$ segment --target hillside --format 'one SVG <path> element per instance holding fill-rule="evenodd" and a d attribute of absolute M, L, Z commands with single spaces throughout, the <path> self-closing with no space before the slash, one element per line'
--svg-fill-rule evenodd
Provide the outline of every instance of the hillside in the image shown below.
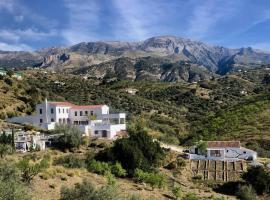
<path fill-rule="evenodd" d="M 93 42 L 84 42 L 68 47 L 51 47 L 32 52 L 14 52 L 0 51 L 0 67 L 15 68 L 24 68 L 31 67 L 46 68 L 60 72 L 71 72 L 79 70 L 83 68 L 81 72 L 90 72 L 96 79 L 105 74 L 100 71 L 108 71 L 119 62 L 119 58 L 126 58 L 131 62 L 128 67 L 132 68 L 132 73 L 131 78 L 136 79 L 137 76 L 134 78 L 134 71 L 139 70 L 132 65 L 137 62 L 144 62 L 149 56 L 151 60 L 159 59 L 163 61 L 151 66 L 154 67 L 153 73 L 146 71 L 147 76 L 141 75 L 138 79 L 148 80 L 149 76 L 153 79 L 158 79 L 168 81 L 175 81 L 179 80 L 178 76 L 174 75 L 183 69 L 183 65 L 178 63 L 186 62 L 191 63 L 192 69 L 186 70 L 189 73 L 194 74 L 202 79 L 201 74 L 206 74 L 211 77 L 211 73 L 223 74 L 240 69 L 250 68 L 254 68 L 270 62 L 270 54 L 262 51 L 250 48 L 229 49 L 224 47 L 209 45 L 201 42 L 174 36 L 156 36 L 143 41 L 137 42 L 105 41 Z M 174 70 L 165 70 L 161 64 L 174 65 Z M 180 78 L 182 73 L 180 72 Z"/>
<path fill-rule="evenodd" d="M 151 134 L 161 140 L 169 143 L 184 144 L 190 144 L 200 139 L 239 139 L 244 142 L 248 142 L 252 138 L 254 142 L 246 145 L 261 146 L 265 150 L 264 155 L 268 156 L 269 147 L 265 144 L 270 141 L 269 134 L 269 119 L 268 115 L 270 107 L 269 86 L 269 76 L 268 68 L 264 68 L 238 72 L 226 76 L 218 77 L 190 84 L 185 82 L 173 83 L 149 81 L 115 81 L 107 83 L 102 80 L 90 79 L 85 79 L 78 76 L 70 75 L 63 75 L 36 70 L 25 71 L 25 77 L 22 81 L 12 80 L 12 85 L 7 84 L 6 78 L 0 82 L 3 86 L 1 92 L 2 101 L 1 118 L 3 119 L 7 116 L 19 115 L 32 112 L 35 104 L 43 100 L 45 96 L 52 100 L 69 101 L 78 104 L 107 104 L 112 107 L 112 111 L 122 111 L 128 113 L 128 122 L 131 123 L 143 122 L 145 127 L 149 129 Z M 136 90 L 136 94 L 130 94 L 126 91 L 131 89 Z"/>

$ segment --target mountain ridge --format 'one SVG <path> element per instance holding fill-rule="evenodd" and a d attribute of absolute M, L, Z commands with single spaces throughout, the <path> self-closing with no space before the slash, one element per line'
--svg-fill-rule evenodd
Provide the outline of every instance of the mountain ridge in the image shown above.
<path fill-rule="evenodd" d="M 195 65 L 206 68 L 208 71 L 222 75 L 234 70 L 245 68 L 252 68 L 270 63 L 270 53 L 260 50 L 254 49 L 250 47 L 244 48 L 232 49 L 220 46 L 207 44 L 202 42 L 175 36 L 155 36 L 142 41 L 135 42 L 119 41 L 108 41 L 86 42 L 79 43 L 68 47 L 58 47 L 46 48 L 32 52 L 22 52 L 0 51 L 0 67 L 17 67 L 21 68 L 26 67 L 35 67 L 46 68 L 58 71 L 66 71 L 70 72 L 77 71 L 81 68 L 89 67 L 125 57 L 136 60 L 147 57 L 156 57 L 166 59 L 172 63 L 182 61 L 189 62 Z"/>

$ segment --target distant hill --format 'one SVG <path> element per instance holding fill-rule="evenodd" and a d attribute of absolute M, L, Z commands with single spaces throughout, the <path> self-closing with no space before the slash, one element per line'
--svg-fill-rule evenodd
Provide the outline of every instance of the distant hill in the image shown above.
<path fill-rule="evenodd" d="M 151 77 L 155 79 L 169 81 L 177 81 L 184 73 L 177 73 L 182 70 L 187 71 L 187 73 L 192 74 L 196 71 L 195 76 L 199 77 L 206 72 L 209 73 L 207 77 L 211 77 L 211 73 L 222 75 L 235 70 L 247 68 L 253 68 L 270 63 L 270 53 L 250 48 L 231 49 L 223 47 L 210 45 L 200 42 L 173 36 L 160 36 L 150 38 L 144 41 L 136 42 L 107 41 L 91 42 L 84 42 L 68 47 L 55 47 L 43 49 L 33 52 L 14 52 L 0 51 L 0 67 L 15 68 L 32 67 L 36 67 L 52 69 L 58 71 L 74 72 L 77 74 L 89 75 L 89 71 L 91 76 L 97 74 L 98 78 L 103 77 L 107 77 L 113 65 L 115 66 L 113 71 L 126 71 L 126 65 L 122 68 L 119 63 L 129 59 L 130 73 L 138 73 L 144 75 L 130 75 L 134 80 Z M 136 62 L 148 62 L 150 59 L 150 65 L 154 59 L 160 59 L 162 64 L 155 62 L 151 68 L 151 71 L 143 69 L 143 74 L 136 66 Z M 168 70 L 163 68 L 164 64 L 175 66 Z M 118 78 L 129 79 L 129 76 L 115 76 Z M 191 64 L 184 67 L 183 62 Z"/>

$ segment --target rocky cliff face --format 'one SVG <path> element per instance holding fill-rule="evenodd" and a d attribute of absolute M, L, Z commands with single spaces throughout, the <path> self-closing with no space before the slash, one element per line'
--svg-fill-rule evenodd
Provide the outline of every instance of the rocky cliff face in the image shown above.
<path fill-rule="evenodd" d="M 166 63 L 176 63 L 179 61 L 183 61 L 191 63 L 193 67 L 197 66 L 201 69 L 207 70 L 214 73 L 223 74 L 236 69 L 248 67 L 256 67 L 261 65 L 270 63 L 270 53 L 265 52 L 249 48 L 231 49 L 223 47 L 208 45 L 204 43 L 200 42 L 173 36 L 161 36 L 157 37 L 153 37 L 141 42 L 128 42 L 114 41 L 108 42 L 102 41 L 98 42 L 80 43 L 70 47 L 56 47 L 44 49 L 33 53 L 27 52 L 8 52 L 0 51 L 0 67 L 39 67 L 57 70 L 61 70 L 76 71 L 81 68 L 92 66 L 91 70 L 99 68 L 102 69 L 108 67 L 107 61 L 113 63 L 119 58 L 126 57 L 134 61 L 134 60 L 147 57 L 167 59 Z M 160 70 L 155 68 L 152 72 L 159 74 L 155 76 L 163 77 Z M 117 65 L 117 69 L 125 68 Z"/>

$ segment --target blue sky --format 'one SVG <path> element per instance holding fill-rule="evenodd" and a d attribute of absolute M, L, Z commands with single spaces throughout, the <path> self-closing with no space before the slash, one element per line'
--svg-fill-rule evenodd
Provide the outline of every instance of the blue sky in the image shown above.
<path fill-rule="evenodd" d="M 153 36 L 164 35 L 173 35 L 202 41 L 211 44 L 235 48 L 245 46 L 250 46 L 270 51 L 270 0 L 153 0 L 0 0 L 0 50 L 34 50 L 47 47 L 63 45 L 66 46 L 85 41 L 110 40 L 139 41 Z"/>

